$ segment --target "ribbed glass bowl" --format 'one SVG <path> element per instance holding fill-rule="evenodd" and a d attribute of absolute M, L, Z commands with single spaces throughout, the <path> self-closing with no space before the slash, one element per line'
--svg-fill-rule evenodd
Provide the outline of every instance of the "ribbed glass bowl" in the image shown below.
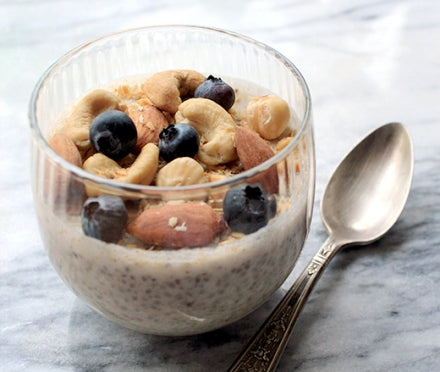
<path fill-rule="evenodd" d="M 32 190 L 42 238 L 53 266 L 70 289 L 95 310 L 121 325 L 146 333 L 162 335 L 187 335 L 201 333 L 221 327 L 242 318 L 265 302 L 282 284 L 293 268 L 305 241 L 310 224 L 314 196 L 315 166 L 311 103 L 307 85 L 297 68 L 277 51 L 263 44 L 235 33 L 208 28 L 187 26 L 160 26 L 134 29 L 109 35 L 80 46 L 62 57 L 46 71 L 37 84 L 30 102 Z M 178 188 L 165 188 L 124 184 L 97 177 L 71 164 L 55 153 L 48 144 L 51 129 L 64 111 L 91 89 L 106 86 L 111 82 L 127 76 L 148 75 L 167 69 L 192 69 L 207 75 L 236 78 L 258 84 L 286 100 L 297 119 L 295 123 L 296 136 L 285 148 L 263 164 L 226 180 Z M 268 225 L 253 233 L 217 244 L 193 248 L 151 250 L 129 245 L 107 243 L 84 235 L 80 221 L 80 211 L 85 198 L 83 189 L 92 186 L 120 196 L 129 204 L 149 203 L 162 199 L 170 203 L 177 201 L 208 200 L 223 195 L 228 189 L 252 180 L 270 167 L 276 167 L 279 181 L 278 213 Z"/>

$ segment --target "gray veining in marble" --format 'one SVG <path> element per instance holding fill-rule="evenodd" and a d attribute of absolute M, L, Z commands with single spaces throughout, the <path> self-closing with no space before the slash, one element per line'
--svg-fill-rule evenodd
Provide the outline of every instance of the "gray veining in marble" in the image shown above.
<path fill-rule="evenodd" d="M 4 240 L 0 253 L 0 371 L 224 371 L 239 352 L 327 236 L 320 222 L 318 208 L 324 186 L 337 164 L 356 142 L 377 126 L 390 121 L 401 121 L 412 135 L 415 149 L 415 175 L 408 203 L 398 223 L 383 239 L 368 247 L 347 249 L 335 258 L 319 282 L 301 316 L 279 367 L 279 371 L 440 371 L 440 156 L 440 2 L 431 0 L 350 1 L 346 0 L 216 1 L 66 1 L 18 1 L 0 1 L 0 121 L 1 154 L 0 158 L 1 192 L 0 232 Z M 81 43 L 110 32 L 144 25 L 182 23 L 213 26 L 240 32 L 271 45 L 292 60 L 300 68 L 308 82 L 313 96 L 317 161 L 317 192 L 312 230 L 297 266 L 283 287 L 262 307 L 244 319 L 222 329 L 199 336 L 172 338 L 143 335 L 117 326 L 95 313 L 68 291 L 49 263 L 40 239 L 30 191 L 27 106 L 32 88 L 43 71 L 62 54 Z"/>

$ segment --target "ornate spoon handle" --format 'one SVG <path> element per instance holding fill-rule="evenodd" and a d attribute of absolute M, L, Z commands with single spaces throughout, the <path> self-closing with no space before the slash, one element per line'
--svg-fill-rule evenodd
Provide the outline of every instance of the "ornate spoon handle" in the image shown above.
<path fill-rule="evenodd" d="M 343 244 L 335 242 L 333 238 L 329 237 L 297 279 L 290 289 L 286 293 L 284 297 L 261 327 L 242 353 L 236 360 L 228 371 L 233 372 L 243 371 L 247 372 L 270 371 L 275 371 L 289 338 L 294 326 L 305 303 L 315 284 L 327 265 Z"/>

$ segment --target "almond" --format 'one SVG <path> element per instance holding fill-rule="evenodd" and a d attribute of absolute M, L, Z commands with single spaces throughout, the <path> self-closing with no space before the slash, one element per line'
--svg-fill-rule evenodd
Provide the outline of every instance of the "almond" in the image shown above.
<path fill-rule="evenodd" d="M 50 139 L 49 144 L 56 153 L 64 159 L 76 166 L 81 167 L 82 165 L 82 159 L 78 149 L 73 141 L 66 135 L 62 133 L 57 133 Z"/>
<path fill-rule="evenodd" d="M 254 131 L 245 127 L 237 126 L 235 138 L 235 145 L 238 156 L 245 170 L 253 168 L 264 162 L 270 158 L 275 154 L 269 144 Z M 252 178 L 251 182 L 258 182 L 262 184 L 266 191 L 275 193 L 278 192 L 278 175 L 276 166 L 274 165 L 267 170 Z"/>
<path fill-rule="evenodd" d="M 159 135 L 163 128 L 168 127 L 168 122 L 162 111 L 151 105 L 133 105 L 128 108 L 128 114 L 133 121 L 137 129 L 138 137 L 135 149 L 136 152 L 140 152 L 143 146 L 149 143 L 159 144 Z"/>
<path fill-rule="evenodd" d="M 194 247 L 203 246 L 210 243 L 218 234 L 221 228 L 221 224 L 217 215 L 209 205 L 205 204 L 199 204 L 186 202 L 181 204 L 168 204 L 155 208 L 147 209 L 128 224 L 127 228 L 127 232 L 147 244 L 164 248 L 173 248 Z"/>
<path fill-rule="evenodd" d="M 57 210 L 70 214 L 75 214 L 79 213 L 82 207 L 85 197 L 84 185 L 69 172 L 53 162 L 45 161 L 45 175 L 44 180 L 45 184 L 44 191 L 44 198 L 46 203 L 56 206 Z M 82 159 L 78 149 L 73 141 L 69 137 L 62 133 L 57 133 L 50 139 L 49 144 L 55 152 L 67 161 L 78 167 L 82 167 Z"/>

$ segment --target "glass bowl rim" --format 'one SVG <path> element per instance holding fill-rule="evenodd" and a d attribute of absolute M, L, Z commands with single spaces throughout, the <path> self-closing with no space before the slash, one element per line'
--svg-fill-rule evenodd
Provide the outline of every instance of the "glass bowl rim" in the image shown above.
<path fill-rule="evenodd" d="M 287 58 L 275 49 L 260 41 L 233 31 L 212 27 L 190 25 L 171 24 L 163 25 L 146 26 L 126 29 L 106 34 L 81 44 L 65 53 L 48 67 L 38 80 L 32 92 L 29 103 L 28 114 L 31 129 L 34 136 L 42 145 L 49 157 L 73 175 L 86 182 L 102 185 L 111 189 L 116 189 L 127 192 L 138 192 L 155 195 L 167 193 L 174 193 L 195 192 L 210 189 L 215 189 L 238 184 L 268 169 L 289 154 L 297 144 L 305 131 L 311 118 L 311 98 L 308 86 L 303 76 L 297 67 Z M 73 57 L 85 49 L 101 41 L 105 41 L 119 35 L 135 34 L 136 32 L 160 30 L 166 31 L 167 29 L 178 30 L 178 29 L 199 31 L 207 33 L 222 34 L 232 39 L 236 39 L 251 45 L 269 54 L 283 64 L 296 78 L 300 85 L 305 97 L 305 112 L 294 137 L 284 148 L 269 159 L 255 167 L 223 180 L 191 185 L 172 187 L 132 184 L 124 183 L 100 177 L 70 163 L 55 152 L 49 144 L 39 127 L 36 115 L 37 111 L 37 103 L 40 96 L 40 92 L 46 81 L 60 68 Z"/>

